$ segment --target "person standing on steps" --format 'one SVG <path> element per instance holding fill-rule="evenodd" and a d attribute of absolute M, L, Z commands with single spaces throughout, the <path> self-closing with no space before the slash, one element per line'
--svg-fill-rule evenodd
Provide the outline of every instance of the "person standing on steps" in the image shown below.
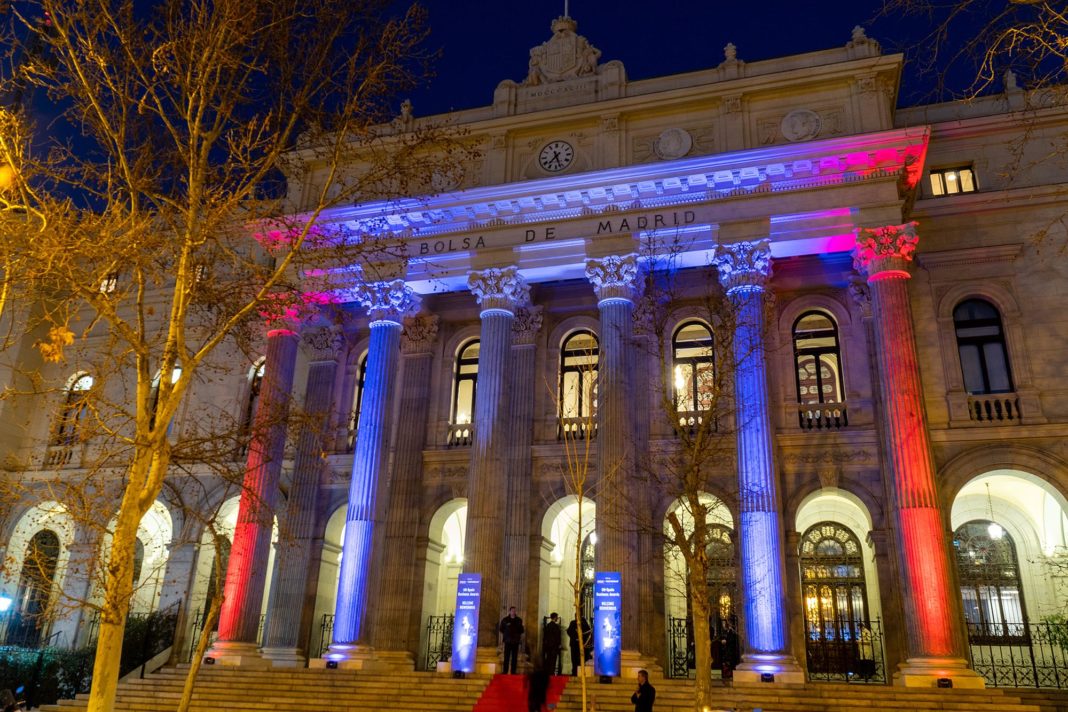
<path fill-rule="evenodd" d="M 580 625 L 574 618 L 570 623 L 567 629 L 567 634 L 569 638 L 572 671 L 571 676 L 577 676 L 579 668 L 590 656 L 584 653 L 584 645 L 580 638 L 588 638 L 590 633 L 588 624 L 583 618 Z"/>
<path fill-rule="evenodd" d="M 635 712 L 653 712 L 653 705 L 656 693 L 655 689 L 648 681 L 648 672 L 645 670 L 640 670 L 637 675 L 639 685 L 636 691 L 631 697 L 631 701 L 635 706 L 634 708 Z"/>
<path fill-rule="evenodd" d="M 509 610 L 508 615 L 501 620 L 499 627 L 504 649 L 503 672 L 511 674 L 516 674 L 518 654 L 524 631 L 522 619 L 516 614 L 516 609 L 513 605 Z"/>
<path fill-rule="evenodd" d="M 557 674 L 557 666 L 560 654 L 562 638 L 558 614 L 554 611 L 545 627 L 542 640 L 543 668 L 547 675 Z"/>

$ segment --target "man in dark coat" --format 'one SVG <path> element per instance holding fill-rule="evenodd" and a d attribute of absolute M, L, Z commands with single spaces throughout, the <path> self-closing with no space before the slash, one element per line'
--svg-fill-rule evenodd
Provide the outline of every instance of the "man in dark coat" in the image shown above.
<path fill-rule="evenodd" d="M 547 675 L 557 674 L 557 665 L 561 649 L 562 637 L 558 613 L 552 612 L 544 630 L 542 643 L 543 663 L 543 669 Z"/>
<path fill-rule="evenodd" d="M 584 647 L 580 639 L 580 625 L 574 618 L 570 623 L 567 629 L 567 634 L 569 638 L 572 670 L 571 675 L 576 677 L 579 668 L 589 656 L 584 654 Z M 582 639 L 588 637 L 589 633 L 589 627 L 584 618 L 581 622 Z"/>
<path fill-rule="evenodd" d="M 508 615 L 501 620 L 499 627 L 499 631 L 502 637 L 504 649 L 504 662 L 503 667 L 505 673 L 516 674 L 518 654 L 524 631 L 522 619 L 517 616 L 515 606 L 509 608 Z"/>
<path fill-rule="evenodd" d="M 635 712 L 653 712 L 653 705 L 656 693 L 655 689 L 648 681 L 648 673 L 644 670 L 640 670 L 637 675 L 639 684 L 637 690 L 631 697 L 631 701 L 635 706 Z"/>

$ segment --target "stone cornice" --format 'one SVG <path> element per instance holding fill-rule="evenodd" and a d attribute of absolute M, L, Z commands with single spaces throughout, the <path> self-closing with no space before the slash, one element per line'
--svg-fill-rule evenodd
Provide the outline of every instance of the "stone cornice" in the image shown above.
<path fill-rule="evenodd" d="M 934 252 L 923 252 L 917 256 L 917 260 L 924 268 L 938 268 L 965 265 L 999 262 L 1013 262 L 1025 246 L 1021 243 L 1012 244 L 984 247 L 972 247 L 956 250 L 949 250 Z"/>

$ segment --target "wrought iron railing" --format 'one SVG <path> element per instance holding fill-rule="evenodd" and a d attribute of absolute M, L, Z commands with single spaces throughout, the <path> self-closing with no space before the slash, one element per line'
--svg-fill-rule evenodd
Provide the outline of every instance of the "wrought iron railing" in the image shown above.
<path fill-rule="evenodd" d="M 36 649 L 43 646 L 43 641 L 47 639 L 52 625 L 52 619 L 44 616 L 25 616 L 13 607 L 0 616 L 0 646 L 16 647 L 30 649 Z"/>
<path fill-rule="evenodd" d="M 140 677 L 144 677 L 147 663 L 154 657 L 173 645 L 181 602 L 177 601 L 164 609 L 147 613 L 130 613 L 127 617 L 123 635 L 123 642 L 120 663 L 120 678 L 140 668 Z M 89 647 L 95 647 L 99 633 L 99 614 L 97 611 L 90 620 L 87 639 Z"/>
<path fill-rule="evenodd" d="M 985 678 L 987 685 L 997 687 L 1068 689 L 1068 622 L 1052 622 L 1026 623 L 1026 634 L 1007 636 L 1001 641 L 989 634 L 989 626 L 969 624 L 969 645 L 973 669 Z"/>
<path fill-rule="evenodd" d="M 454 614 L 446 614 L 439 616 L 429 616 L 427 621 L 426 634 L 426 644 L 423 661 L 423 669 L 429 671 L 436 671 L 438 662 L 447 662 L 451 659 Z"/>
<path fill-rule="evenodd" d="M 664 671 L 667 678 L 684 679 L 694 676 L 696 668 L 696 651 L 692 621 L 688 618 L 669 617 L 669 639 L 668 664 Z M 740 660 L 740 642 L 737 633 L 725 626 L 723 630 L 710 630 L 710 655 L 713 672 L 728 680 L 731 676 L 733 669 Z"/>
<path fill-rule="evenodd" d="M 318 649 L 316 653 L 313 657 L 321 657 L 327 651 L 332 640 L 332 634 L 334 619 L 334 614 L 324 613 L 320 625 L 320 631 Z"/>
<path fill-rule="evenodd" d="M 1019 424 L 1021 416 L 1018 397 L 1014 394 L 1000 394 L 1002 395 L 972 396 L 968 398 L 969 417 L 972 421 L 1009 424 Z"/>
<path fill-rule="evenodd" d="M 883 684 L 887 683 L 883 645 L 883 636 L 880 620 L 876 619 L 862 623 L 851 621 L 839 620 L 829 625 L 824 625 L 821 630 L 810 630 L 806 638 L 806 659 L 809 679 L 815 681 Z"/>
<path fill-rule="evenodd" d="M 848 426 L 847 408 L 845 403 L 823 403 L 819 404 L 804 404 L 798 405 L 798 417 L 800 427 L 804 430 L 838 430 Z"/>

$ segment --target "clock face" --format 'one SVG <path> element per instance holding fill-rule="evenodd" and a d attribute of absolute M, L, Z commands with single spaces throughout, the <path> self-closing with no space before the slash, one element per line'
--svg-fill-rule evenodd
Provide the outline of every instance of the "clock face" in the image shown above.
<path fill-rule="evenodd" d="M 568 143 L 562 140 L 558 140 L 549 143 L 542 149 L 539 155 L 539 164 L 543 170 L 550 172 L 558 172 L 564 170 L 572 163 L 574 156 L 574 148 Z"/>

